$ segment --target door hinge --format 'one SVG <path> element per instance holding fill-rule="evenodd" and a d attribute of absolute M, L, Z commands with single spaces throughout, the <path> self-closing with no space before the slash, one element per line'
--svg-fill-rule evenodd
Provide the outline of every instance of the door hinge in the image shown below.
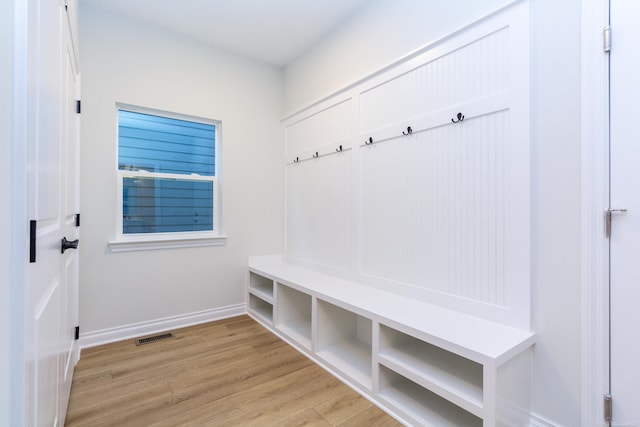
<path fill-rule="evenodd" d="M 610 52 L 611 50 L 611 27 L 608 25 L 603 28 L 603 51 L 606 52 Z"/>
<path fill-rule="evenodd" d="M 80 227 L 80 213 L 77 213 L 75 217 L 75 225 L 76 227 Z"/>
<path fill-rule="evenodd" d="M 81 100 L 76 100 L 76 112 L 77 114 L 81 114 Z"/>
<path fill-rule="evenodd" d="M 612 214 L 615 213 L 623 213 L 627 212 L 627 209 L 612 209 L 609 208 L 605 209 L 605 234 L 606 238 L 611 238 L 612 218 Z"/>
<path fill-rule="evenodd" d="M 79 326 L 76 326 L 75 329 L 75 340 L 78 340 L 79 338 L 80 329 Z"/>
<path fill-rule="evenodd" d="M 29 241 L 29 263 L 36 263 L 36 242 L 37 224 L 37 220 L 30 220 Z"/>
<path fill-rule="evenodd" d="M 612 420 L 612 398 L 611 394 L 608 393 L 604 395 L 604 418 L 606 422 L 611 422 Z"/>

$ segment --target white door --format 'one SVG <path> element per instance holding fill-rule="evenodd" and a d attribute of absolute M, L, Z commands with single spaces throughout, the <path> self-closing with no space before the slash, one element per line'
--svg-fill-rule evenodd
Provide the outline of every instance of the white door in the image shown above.
<path fill-rule="evenodd" d="M 62 118 L 63 131 L 62 135 L 63 157 L 63 196 L 60 200 L 64 203 L 62 219 L 64 232 L 62 236 L 71 242 L 70 246 L 76 246 L 73 242 L 78 241 L 77 249 L 65 250 L 62 256 L 61 270 L 64 278 L 60 306 L 61 347 L 62 353 L 59 359 L 59 394 L 58 403 L 60 419 L 63 424 L 67 408 L 75 364 L 79 358 L 79 348 L 76 336 L 76 328 L 79 324 L 79 272 L 80 178 L 79 160 L 80 156 L 80 118 L 78 101 L 80 100 L 80 87 L 78 63 L 73 38 L 71 21 L 69 17 L 70 10 L 66 6 L 62 31 L 63 35 Z"/>
<path fill-rule="evenodd" d="M 627 209 L 627 212 L 612 212 L 612 231 L 610 241 L 610 364 L 610 385 L 613 402 L 613 426 L 640 426 L 640 343 L 640 109 L 638 103 L 640 98 L 640 29 L 638 22 L 640 15 L 640 1 L 610 0 L 612 37 L 612 49 L 610 59 L 610 121 L 611 127 L 610 150 L 610 209 Z"/>
<path fill-rule="evenodd" d="M 29 69 L 28 114 L 29 186 L 28 195 L 29 215 L 35 238 L 28 270 L 27 291 L 25 299 L 26 426 L 63 426 L 74 367 L 79 355 L 75 334 L 78 312 L 78 251 L 73 249 L 62 250 L 62 238 L 73 241 L 79 238 L 76 220 L 78 205 L 79 120 L 76 110 L 78 76 L 67 11 L 64 3 L 57 0 L 29 0 Z"/>

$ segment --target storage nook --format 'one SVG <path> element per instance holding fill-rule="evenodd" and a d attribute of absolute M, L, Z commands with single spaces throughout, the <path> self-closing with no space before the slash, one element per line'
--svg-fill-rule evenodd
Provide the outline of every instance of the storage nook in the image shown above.
<path fill-rule="evenodd" d="M 263 322 L 272 323 L 273 319 L 273 302 L 274 288 L 273 281 L 268 279 L 261 275 L 250 273 L 248 290 L 249 292 L 249 309 L 254 315 L 259 317 Z"/>
<path fill-rule="evenodd" d="M 433 425 L 473 425 L 482 426 L 483 408 L 483 366 L 479 363 L 433 345 L 402 332 L 380 324 L 380 350 L 379 354 L 380 372 L 380 396 L 391 405 L 409 414 L 416 420 L 426 419 L 433 420 Z"/>
<path fill-rule="evenodd" d="M 431 389 L 437 389 L 439 393 L 469 412 L 477 416 L 482 416 L 483 400 L 483 373 L 482 364 L 478 363 L 389 327 L 380 325 L 380 342 L 379 363 L 389 370 L 399 374 L 415 383 Z M 402 406 L 407 393 L 403 393 L 403 385 L 396 386 L 393 381 L 388 381 L 381 391 L 385 398 Z M 393 379 L 393 375 L 389 374 L 386 378 Z"/>
<path fill-rule="evenodd" d="M 311 330 L 312 308 L 312 296 L 278 283 L 278 293 L 277 306 L 281 308 L 278 312 L 276 323 L 276 327 L 285 334 L 308 350 L 311 350 Z"/>
<path fill-rule="evenodd" d="M 340 370 L 344 374 L 368 389 L 372 388 L 372 321 L 367 318 L 333 304 L 320 300 L 317 305 L 318 315 L 317 325 L 316 354 L 330 365 Z"/>
<path fill-rule="evenodd" d="M 422 425 L 424 419 L 434 426 L 482 426 L 482 419 L 472 415 L 434 393 L 392 370 L 381 366 L 381 389 L 380 394 L 381 398 L 408 414 L 414 420 Z"/>

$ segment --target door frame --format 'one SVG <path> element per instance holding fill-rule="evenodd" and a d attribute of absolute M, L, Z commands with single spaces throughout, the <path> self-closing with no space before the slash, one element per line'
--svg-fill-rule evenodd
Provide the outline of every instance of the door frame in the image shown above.
<path fill-rule="evenodd" d="M 582 378 L 582 426 L 604 426 L 604 394 L 610 391 L 609 366 L 609 243 L 604 234 L 604 210 L 609 207 L 609 54 L 603 51 L 603 28 L 609 24 L 609 0 L 582 0 L 582 76 L 581 148 L 582 184 L 581 276 L 582 298 L 581 304 Z"/>
<path fill-rule="evenodd" d="M 3 30 L 3 35 L 0 39 L 0 53 L 3 59 L 0 66 L 0 138 L 9 143 L 0 145 L 0 168 L 2 172 L 0 179 L 0 190 L 8 202 L 9 209 L 3 209 L 0 213 L 0 222 L 3 234 L 8 239 L 9 243 L 4 245 L 0 251 L 1 278 L 0 285 L 0 425 L 12 425 L 13 400 L 13 381 L 14 363 L 13 328 L 20 325 L 14 324 L 15 314 L 11 311 L 14 306 L 12 299 L 16 289 L 16 271 L 14 267 L 13 253 L 12 249 L 17 242 L 13 232 L 16 216 L 15 211 L 13 178 L 15 165 L 12 158 L 17 144 L 14 138 L 14 115 L 15 111 L 13 78 L 15 74 L 14 57 L 16 53 L 14 11 L 15 5 L 10 2 L 4 14 L 0 15 L 0 26 Z"/>

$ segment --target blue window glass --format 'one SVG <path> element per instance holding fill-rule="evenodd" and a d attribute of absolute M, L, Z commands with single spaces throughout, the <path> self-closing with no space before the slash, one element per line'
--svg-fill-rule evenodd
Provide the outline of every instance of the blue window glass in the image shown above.
<path fill-rule="evenodd" d="M 214 125 L 164 117 L 123 110 L 119 110 L 118 121 L 119 170 L 143 170 L 151 172 L 186 174 L 196 174 L 206 176 L 215 176 L 215 129 Z"/>
<path fill-rule="evenodd" d="M 122 177 L 122 234 L 209 231 L 214 229 L 215 141 L 215 125 L 123 110 L 118 111 L 118 169 L 126 172 Z M 175 175 L 185 175 L 176 179 Z"/>
<path fill-rule="evenodd" d="M 198 181 L 137 177 L 124 177 L 123 182 L 123 234 L 136 233 L 178 232 L 193 231 L 213 230 L 213 183 L 209 181 Z"/>

